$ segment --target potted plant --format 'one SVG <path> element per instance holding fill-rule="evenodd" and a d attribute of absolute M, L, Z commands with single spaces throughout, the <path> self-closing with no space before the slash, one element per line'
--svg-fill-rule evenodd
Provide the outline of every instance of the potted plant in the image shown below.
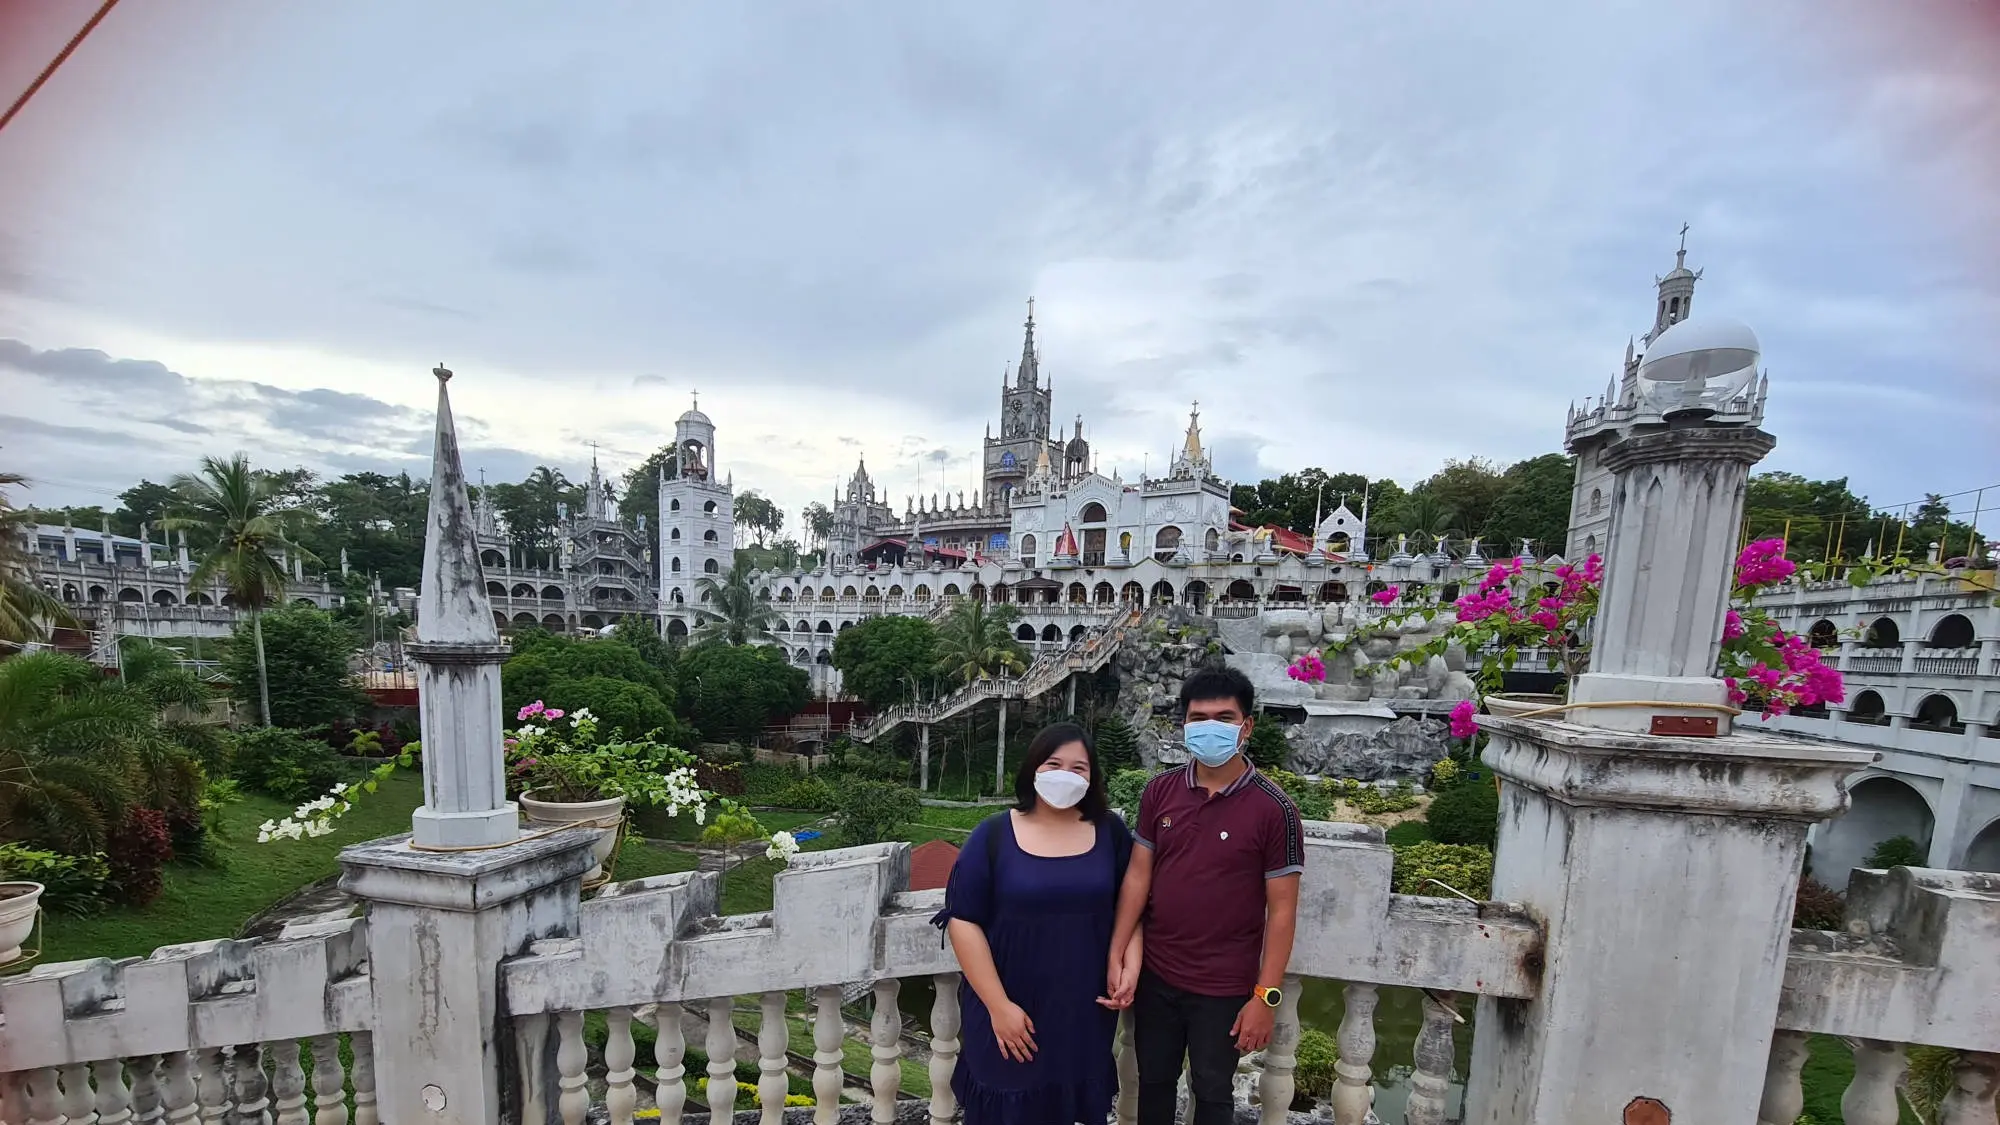
<path fill-rule="evenodd" d="M 40 909 L 40 900 L 45 888 L 41 883 L 29 881 L 0 881 L 0 969 L 23 957 L 22 948 L 33 931 Z"/>
<path fill-rule="evenodd" d="M 622 823 L 627 807 L 665 806 L 669 817 L 691 808 L 698 824 L 705 820 L 708 795 L 700 786 L 691 754 L 648 737 L 639 739 L 600 739 L 597 719 L 585 708 L 570 714 L 537 700 L 518 711 L 519 725 L 507 742 L 509 786 L 531 826 L 552 827 L 587 824 L 614 830 Z M 617 844 L 618 832 L 605 831 L 594 848 L 598 865 L 585 875 L 586 881 L 598 878 Z"/>

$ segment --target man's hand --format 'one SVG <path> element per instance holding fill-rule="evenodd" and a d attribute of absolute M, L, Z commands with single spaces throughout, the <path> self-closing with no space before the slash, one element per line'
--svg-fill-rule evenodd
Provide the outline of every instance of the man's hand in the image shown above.
<path fill-rule="evenodd" d="M 1032 1060 L 1036 1047 L 1033 1036 L 1035 1026 L 1023 1009 L 1010 1001 L 990 1011 L 990 1020 L 1003 1056 L 1017 1062 L 1025 1063 Z"/>
<path fill-rule="evenodd" d="M 1114 953 L 1109 960 L 1107 971 L 1107 994 L 1097 1000 L 1099 1004 L 1113 1010 L 1122 1010 L 1130 1006 L 1134 998 L 1139 971 L 1138 957 L 1133 955 L 1121 957 Z"/>
<path fill-rule="evenodd" d="M 1231 1035 L 1235 1037 L 1237 1049 L 1244 1053 L 1260 1050 L 1270 1043 L 1274 1028 L 1276 1010 L 1265 1003 L 1261 998 L 1253 996 L 1240 1011 L 1231 1028 Z"/>

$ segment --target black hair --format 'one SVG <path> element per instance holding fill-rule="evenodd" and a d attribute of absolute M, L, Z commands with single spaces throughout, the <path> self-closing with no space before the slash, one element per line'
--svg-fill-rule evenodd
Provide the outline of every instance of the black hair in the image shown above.
<path fill-rule="evenodd" d="M 1093 741 L 1083 727 L 1074 723 L 1062 722 L 1044 727 L 1031 741 L 1015 777 L 1014 792 L 1017 808 L 1024 813 L 1035 809 L 1038 799 L 1034 783 L 1039 768 L 1058 750 L 1072 743 L 1082 743 L 1089 762 L 1089 787 L 1077 807 L 1085 820 L 1097 822 L 1110 813 L 1102 765 Z"/>
<path fill-rule="evenodd" d="M 1244 716 L 1251 716 L 1254 706 L 1254 688 L 1248 677 L 1238 670 L 1224 666 L 1204 668 L 1196 672 L 1185 681 L 1179 695 L 1179 707 L 1184 716 L 1191 703 L 1223 699 L 1235 700 Z"/>

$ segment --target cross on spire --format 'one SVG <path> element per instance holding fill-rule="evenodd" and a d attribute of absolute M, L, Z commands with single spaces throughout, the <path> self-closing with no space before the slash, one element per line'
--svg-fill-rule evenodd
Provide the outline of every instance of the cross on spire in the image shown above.
<path fill-rule="evenodd" d="M 699 393 L 698 389 L 693 389 L 691 393 L 693 403 L 693 407 L 697 412 L 699 409 Z"/>
<path fill-rule="evenodd" d="M 1684 252 L 1685 250 L 1685 238 L 1690 228 L 1689 224 L 1684 221 L 1683 225 L 1679 232 L 1680 236 L 1680 245 L 1679 249 Z"/>

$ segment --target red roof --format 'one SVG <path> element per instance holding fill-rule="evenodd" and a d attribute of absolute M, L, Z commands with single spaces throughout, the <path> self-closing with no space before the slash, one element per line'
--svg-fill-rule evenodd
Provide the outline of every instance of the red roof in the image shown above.
<path fill-rule="evenodd" d="M 913 847 L 910 856 L 910 876 L 909 889 L 913 891 L 945 888 L 960 849 L 943 839 L 935 839 Z"/>

